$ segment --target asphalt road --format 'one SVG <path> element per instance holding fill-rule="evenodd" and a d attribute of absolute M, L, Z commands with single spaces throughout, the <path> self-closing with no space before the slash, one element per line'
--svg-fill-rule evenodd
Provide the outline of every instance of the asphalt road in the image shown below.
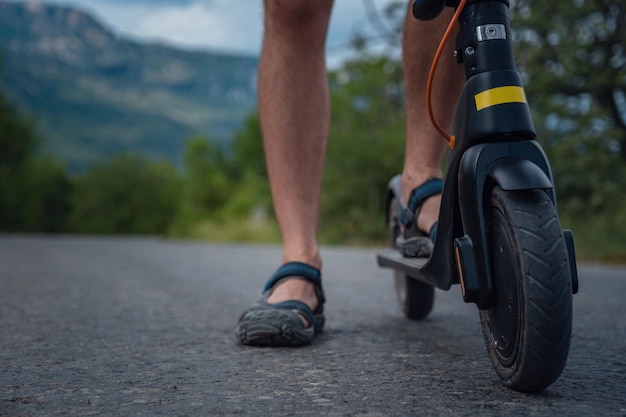
<path fill-rule="evenodd" d="M 476 307 L 463 303 L 458 286 L 447 292 L 437 292 L 435 310 L 426 322 L 408 322 L 398 311 L 390 272 L 376 267 L 375 250 L 325 247 L 323 273 L 328 300 L 326 329 L 311 346 L 298 349 L 251 348 L 239 345 L 233 333 L 238 315 L 260 296 L 261 285 L 280 263 L 280 249 L 275 246 L 223 245 L 150 239 L 0 236 L 0 415 L 19 416 L 153 416 L 211 416 L 234 415 L 269 416 L 579 416 L 626 416 L 626 268 L 580 265 L 580 292 L 574 300 L 574 329 L 569 362 L 559 381 L 536 396 L 512 392 L 499 382 L 485 352 Z"/>

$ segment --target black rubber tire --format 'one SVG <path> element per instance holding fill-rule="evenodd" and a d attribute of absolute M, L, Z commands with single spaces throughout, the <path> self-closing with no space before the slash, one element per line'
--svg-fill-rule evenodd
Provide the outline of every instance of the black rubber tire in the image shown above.
<path fill-rule="evenodd" d="M 543 190 L 504 191 L 495 185 L 488 194 L 485 203 L 485 218 L 491 271 L 496 297 L 495 305 L 489 310 L 480 311 L 481 325 L 488 353 L 495 370 L 500 379 L 512 389 L 524 392 L 537 392 L 549 386 L 558 379 L 565 366 L 569 352 L 572 326 L 572 285 L 567 248 L 554 205 Z"/>
<path fill-rule="evenodd" d="M 427 317 L 432 310 L 434 303 L 434 287 L 430 285 L 417 280 L 397 271 L 394 271 L 394 281 L 397 299 L 400 308 L 403 314 L 408 318 L 412 320 L 421 320 Z M 396 241 L 401 232 L 400 222 L 397 215 L 397 201 L 394 197 L 389 204 L 389 220 L 390 242 L 391 247 L 396 247 Z"/>

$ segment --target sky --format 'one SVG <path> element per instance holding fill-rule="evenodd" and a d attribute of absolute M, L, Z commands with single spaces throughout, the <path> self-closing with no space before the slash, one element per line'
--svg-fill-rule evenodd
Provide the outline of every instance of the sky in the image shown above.
<path fill-rule="evenodd" d="M 260 50 L 262 35 L 262 0 L 36 0 L 45 3 L 77 6 L 95 15 L 100 21 L 120 35 L 140 40 L 163 42 L 175 46 L 191 49 L 215 50 L 257 56 Z M 349 52 L 346 46 L 352 32 L 357 29 L 373 32 L 372 26 L 367 19 L 363 0 L 335 0 L 327 44 L 327 54 L 330 63 L 339 60 Z M 391 0 L 367 0 L 374 3 L 378 9 L 384 8 Z"/>

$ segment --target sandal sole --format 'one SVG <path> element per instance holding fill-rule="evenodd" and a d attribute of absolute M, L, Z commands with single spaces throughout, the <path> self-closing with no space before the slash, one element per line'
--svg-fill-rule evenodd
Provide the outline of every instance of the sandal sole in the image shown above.
<path fill-rule="evenodd" d="M 293 311 L 259 307 L 251 309 L 242 315 L 237 326 L 236 331 L 242 344 L 246 345 L 283 347 L 294 346 L 302 346 L 310 344 L 315 334 L 314 325 L 305 328 L 299 315 Z"/>

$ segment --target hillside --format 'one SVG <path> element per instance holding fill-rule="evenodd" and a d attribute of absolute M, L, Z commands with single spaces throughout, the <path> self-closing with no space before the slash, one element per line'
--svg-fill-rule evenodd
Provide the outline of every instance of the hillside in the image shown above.
<path fill-rule="evenodd" d="M 143 44 L 120 37 L 85 12 L 67 7 L 44 5 L 40 3 L 16 3 L 0 0 L 0 54 L 3 93 L 24 111 L 35 118 L 38 130 L 45 139 L 41 152 L 53 154 L 65 162 L 71 171 L 80 171 L 97 161 L 122 151 L 135 151 L 157 158 L 163 157 L 178 163 L 186 140 L 191 134 L 200 133 L 223 143 L 228 142 L 256 103 L 255 83 L 257 59 L 216 53 L 185 51 L 157 44 Z"/>

